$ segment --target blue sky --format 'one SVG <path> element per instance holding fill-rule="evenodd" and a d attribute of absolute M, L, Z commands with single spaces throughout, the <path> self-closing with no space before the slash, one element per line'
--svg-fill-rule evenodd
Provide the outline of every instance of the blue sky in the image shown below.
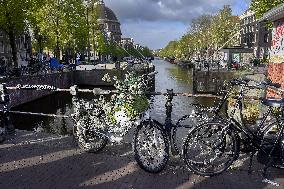
<path fill-rule="evenodd" d="M 105 4 L 114 11 L 121 23 L 122 32 L 124 37 L 130 37 L 134 38 L 135 42 L 149 47 L 153 49 L 163 48 L 169 41 L 179 39 L 188 30 L 190 21 L 195 18 L 203 14 L 214 14 L 225 5 L 231 5 L 234 15 L 241 15 L 248 7 L 251 0 L 104 0 Z"/>

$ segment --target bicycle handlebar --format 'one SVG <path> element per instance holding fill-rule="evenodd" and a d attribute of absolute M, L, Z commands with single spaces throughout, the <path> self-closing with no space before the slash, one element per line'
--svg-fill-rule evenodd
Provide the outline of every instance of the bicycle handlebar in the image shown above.
<path fill-rule="evenodd" d="M 242 85 L 246 87 L 251 88 L 263 89 L 264 87 L 275 88 L 273 89 L 281 91 L 283 92 L 284 90 L 280 89 L 281 85 L 282 84 L 276 83 L 272 83 L 271 80 L 261 81 L 257 81 L 252 79 L 244 78 L 242 80 L 240 79 L 234 79 L 230 81 L 231 85 Z M 247 83 L 252 82 L 258 83 L 255 85 L 250 85 Z"/>

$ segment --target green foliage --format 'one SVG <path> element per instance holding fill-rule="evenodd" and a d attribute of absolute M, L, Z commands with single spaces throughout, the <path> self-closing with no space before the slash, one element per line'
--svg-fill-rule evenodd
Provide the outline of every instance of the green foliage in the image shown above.
<path fill-rule="evenodd" d="M 44 0 L 1 0 L 0 3 L 0 26 L 1 30 L 5 32 L 8 36 L 9 37 L 10 45 L 12 49 L 13 59 L 15 66 L 17 66 L 17 49 L 15 41 L 18 36 L 23 34 L 25 30 L 27 30 L 29 24 L 34 21 L 33 16 L 32 16 L 34 11 L 35 12 L 39 6 L 40 7 L 44 2 Z"/>
<path fill-rule="evenodd" d="M 109 46 L 109 45 L 105 37 L 102 32 L 97 32 L 96 37 L 97 44 L 96 49 L 101 55 L 106 55 L 110 53 Z"/>
<path fill-rule="evenodd" d="M 46 40 L 44 44 L 45 47 L 52 50 L 55 50 L 57 56 L 59 55 L 59 51 L 64 49 L 64 47 L 67 47 L 75 49 L 80 49 L 87 46 L 88 32 L 88 21 L 86 17 L 86 9 L 84 5 L 82 0 L 46 0 L 43 6 L 42 6 L 35 12 L 33 14 L 35 18 L 35 22 L 34 27 L 38 27 L 40 35 L 45 36 Z"/>
<path fill-rule="evenodd" d="M 135 118 L 142 113 L 146 111 L 149 106 L 148 100 L 145 94 L 146 92 L 146 87 L 143 83 L 143 79 L 144 78 L 133 72 L 131 72 L 126 74 L 125 80 L 118 80 L 115 76 L 113 79 L 115 87 L 117 91 L 117 94 L 112 95 L 110 103 L 104 99 L 100 99 L 98 103 L 102 104 L 102 107 L 105 107 L 105 112 L 107 112 L 108 118 L 110 122 L 115 123 L 115 113 L 121 111 L 125 111 L 127 117 L 131 119 Z M 103 77 L 103 81 L 111 82 L 111 77 L 107 74 Z"/>
<path fill-rule="evenodd" d="M 284 0 L 252 0 L 252 2 L 250 8 L 250 9 L 256 13 L 256 17 L 259 18 L 260 18 L 264 15 L 263 14 L 275 7 L 283 3 L 284 3 Z"/>
<path fill-rule="evenodd" d="M 239 31 L 239 19 L 232 15 L 232 11 L 229 6 L 225 6 L 215 15 L 203 15 L 192 21 L 189 32 L 185 35 L 178 41 L 171 41 L 165 48 L 161 50 L 159 56 L 164 57 L 175 57 L 179 59 L 189 59 L 197 54 L 203 58 L 212 56 L 214 52 L 225 44 L 233 35 Z M 229 44 L 228 42 L 225 47 L 233 45 L 237 42 L 232 40 Z"/>

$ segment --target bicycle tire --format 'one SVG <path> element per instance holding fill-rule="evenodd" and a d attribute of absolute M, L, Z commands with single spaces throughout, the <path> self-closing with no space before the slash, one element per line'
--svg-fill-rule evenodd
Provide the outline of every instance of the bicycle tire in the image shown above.
<path fill-rule="evenodd" d="M 169 159 L 169 146 L 168 137 L 166 133 L 158 122 L 152 120 L 148 120 L 141 123 L 136 129 L 134 133 L 133 145 L 134 149 L 134 156 L 140 168 L 141 168 L 147 172 L 152 173 L 158 173 L 164 170 L 166 166 Z M 144 140 L 143 141 L 142 134 L 148 139 Z M 143 152 L 147 153 L 145 156 Z M 150 132 L 147 131 L 154 131 Z M 152 134 L 152 136 L 149 135 Z"/>
<path fill-rule="evenodd" d="M 274 140 L 277 138 L 273 138 L 278 134 L 279 131 L 276 129 L 280 129 L 277 127 L 279 126 L 277 121 L 271 121 L 268 126 L 264 129 L 262 139 L 262 143 L 261 147 L 265 149 L 265 146 L 269 146 L 272 147 L 272 144 L 276 142 Z M 282 169 L 284 169 L 284 158 L 283 160 L 284 148 L 283 142 L 284 140 L 284 136 L 282 136 L 280 144 L 281 146 L 276 147 L 274 151 L 272 153 L 273 162 L 271 166 L 275 168 Z M 261 149 L 257 155 L 257 159 L 259 163 L 263 163 L 265 164 L 269 161 L 268 157 L 265 157 L 266 155 Z M 269 148 L 268 148 L 266 153 L 270 153 Z M 272 149 L 271 147 L 270 151 Z"/>
<path fill-rule="evenodd" d="M 104 149 L 106 146 L 108 142 L 108 140 L 106 137 L 98 135 L 97 133 L 91 130 L 87 130 L 84 134 L 80 134 L 83 136 L 78 136 L 77 129 L 76 125 L 75 127 L 74 125 L 73 132 L 73 136 L 79 147 L 81 149 L 86 152 L 91 153 L 96 153 Z"/>
<path fill-rule="evenodd" d="M 235 131 L 229 128 L 225 129 L 227 134 L 223 135 L 223 129 L 221 128 L 226 128 L 227 125 L 219 122 L 206 122 L 208 123 L 203 123 L 192 129 L 187 136 L 184 142 L 183 147 L 183 158 L 187 168 L 192 172 L 198 175 L 203 176 L 208 176 L 210 177 L 218 175 L 222 173 L 228 169 L 234 161 L 238 158 L 240 149 L 239 148 L 240 141 L 238 136 Z M 206 143 L 205 145 L 210 147 L 212 152 L 207 160 L 200 161 L 199 159 L 202 155 L 206 155 L 210 150 L 203 151 L 201 146 L 201 153 L 196 150 L 198 142 L 195 136 L 197 132 L 202 129 L 206 131 L 202 133 L 199 133 L 199 137 L 205 137 L 207 142 L 203 141 L 200 143 Z M 231 151 L 229 151 L 228 161 L 226 158 L 222 166 L 220 165 L 217 166 L 213 165 L 214 162 L 219 163 L 217 162 L 224 158 L 219 155 L 226 155 L 225 150 L 231 146 Z M 190 142 L 193 138 L 195 147 L 189 150 L 189 147 L 191 147 Z M 216 130 L 217 136 L 213 137 L 212 144 L 208 143 L 210 137 L 214 136 Z M 192 158 L 189 158 L 188 153 L 191 153 Z M 220 168 L 216 170 L 212 170 L 212 168 L 219 168 Z M 220 135 L 221 133 L 221 141 L 217 141 L 220 139 Z M 206 133 L 209 131 L 214 131 L 212 132 Z M 213 156 L 213 158 L 209 158 Z"/>

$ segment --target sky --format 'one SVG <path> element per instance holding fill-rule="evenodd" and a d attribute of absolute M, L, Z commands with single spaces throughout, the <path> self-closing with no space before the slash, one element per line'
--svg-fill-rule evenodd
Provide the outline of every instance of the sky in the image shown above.
<path fill-rule="evenodd" d="M 120 22 L 123 35 L 123 37 L 129 37 L 134 38 L 135 43 L 138 43 L 144 46 L 147 46 L 153 50 L 165 47 L 169 41 L 176 40 L 178 39 L 188 31 L 191 20 L 203 14 L 215 14 L 225 5 L 231 5 L 234 15 L 241 15 L 248 7 L 251 0 L 104 0 L 106 6 L 112 9 L 117 16 Z"/>

